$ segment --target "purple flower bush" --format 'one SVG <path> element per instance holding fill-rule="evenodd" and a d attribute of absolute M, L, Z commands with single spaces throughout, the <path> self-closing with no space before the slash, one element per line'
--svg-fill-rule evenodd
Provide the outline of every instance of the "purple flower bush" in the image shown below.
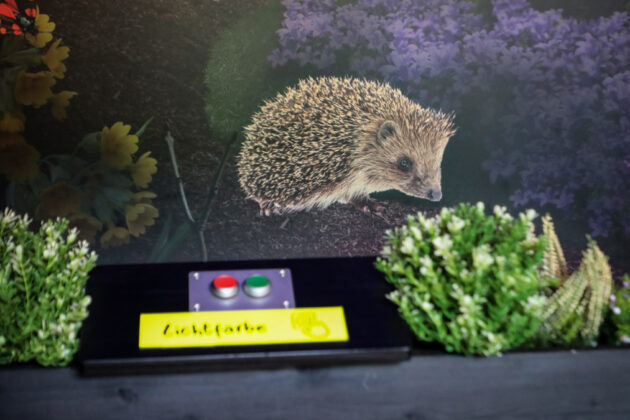
<path fill-rule="evenodd" d="M 586 214 L 592 236 L 606 236 L 616 224 L 630 234 L 630 23 L 626 13 L 615 13 L 608 17 L 584 20 L 563 17 L 560 10 L 537 11 L 525 0 L 494 0 L 490 17 L 481 15 L 473 2 L 445 0 L 404 1 L 396 0 L 284 0 L 286 10 L 282 28 L 278 32 L 280 47 L 268 57 L 273 66 L 280 66 L 290 62 L 387 81 L 424 105 L 456 112 L 461 120 L 470 122 L 459 131 L 484 138 L 490 157 L 481 164 L 493 183 L 499 178 L 516 178 L 520 185 L 510 198 L 516 207 L 528 204 L 549 205 L 571 212 L 578 210 Z"/>

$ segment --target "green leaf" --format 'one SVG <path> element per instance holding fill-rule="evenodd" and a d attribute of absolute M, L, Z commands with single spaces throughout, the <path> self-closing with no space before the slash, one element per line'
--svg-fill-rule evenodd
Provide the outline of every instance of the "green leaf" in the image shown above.
<path fill-rule="evenodd" d="M 153 260 L 148 261 L 152 263 L 162 262 L 166 260 L 174 251 L 180 248 L 180 243 L 187 238 L 192 231 L 192 227 L 189 221 L 185 221 L 180 224 L 176 230 L 172 237 L 169 238 L 167 242 L 156 254 Z"/>
<path fill-rule="evenodd" d="M 22 50 L 27 49 L 30 45 L 25 41 L 24 37 L 8 36 L 3 37 L 0 55 L 1 55 L 3 60 L 7 57 Z"/>
<path fill-rule="evenodd" d="M 147 127 L 153 119 L 153 117 L 152 117 L 148 119 L 134 135 L 140 138 L 146 129 Z"/>
<path fill-rule="evenodd" d="M 173 220 L 172 214 L 168 214 L 167 218 L 162 228 L 153 248 L 147 262 L 154 262 L 157 256 L 163 247 L 167 244 L 170 233 L 172 222 L 172 218 Z"/>
<path fill-rule="evenodd" d="M 31 190 L 36 196 L 44 189 L 50 186 L 51 184 L 50 178 L 41 171 L 36 178 L 28 182 L 28 184 Z"/>
<path fill-rule="evenodd" d="M 11 90 L 13 91 L 13 86 L 18 76 L 24 69 L 24 67 L 20 66 L 11 66 L 13 67 L 8 67 L 2 70 L 2 80 L 3 80 L 11 86 Z"/>
<path fill-rule="evenodd" d="M 121 189 L 109 187 L 101 187 L 100 190 L 110 203 L 116 208 L 122 208 L 124 204 L 129 203 L 133 198 L 133 194 L 129 190 L 125 189 Z"/>
<path fill-rule="evenodd" d="M 50 166 L 55 165 L 61 166 L 65 170 L 69 173 L 74 175 L 79 172 L 87 166 L 88 166 L 88 162 L 78 157 L 71 155 L 51 155 L 42 159 L 42 161 Z"/>
<path fill-rule="evenodd" d="M 114 221 L 115 212 L 113 207 L 107 199 L 104 194 L 97 194 L 94 198 L 94 202 L 92 208 L 94 213 L 99 220 L 104 223 L 110 223 Z"/>
<path fill-rule="evenodd" d="M 99 172 L 102 177 L 102 185 L 104 186 L 116 188 L 121 189 L 127 189 L 132 188 L 133 182 L 129 175 L 125 173 L 121 172 L 109 167 L 105 164 L 101 164 L 99 167 Z"/>
<path fill-rule="evenodd" d="M 0 81 L 0 112 L 4 112 L 9 111 L 13 109 L 15 104 L 14 101 L 13 90 L 11 85 L 9 85 L 8 81 L 3 78 Z"/>
<path fill-rule="evenodd" d="M 67 180 L 71 179 L 70 173 L 62 166 L 60 165 L 51 165 L 53 164 L 49 165 L 50 177 L 51 182 L 53 183 L 61 179 L 63 179 Z"/>
<path fill-rule="evenodd" d="M 82 150 L 89 154 L 94 155 L 99 153 L 100 140 L 102 132 L 98 130 L 97 132 L 93 132 L 86 135 L 81 140 L 77 145 L 75 149 L 75 153 Z"/>
<path fill-rule="evenodd" d="M 36 48 L 32 48 L 16 52 L 2 59 L 3 62 L 5 62 L 23 67 L 37 66 L 42 63 L 42 59 L 38 49 Z"/>

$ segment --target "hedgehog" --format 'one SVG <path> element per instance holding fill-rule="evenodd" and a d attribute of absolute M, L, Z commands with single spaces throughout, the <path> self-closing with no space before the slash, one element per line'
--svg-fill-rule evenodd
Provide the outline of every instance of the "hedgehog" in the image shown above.
<path fill-rule="evenodd" d="M 260 110 L 253 115 L 251 124 L 244 128 L 245 139 L 237 159 L 239 181 L 248 198 L 257 201 L 262 215 L 291 213 L 295 211 L 326 208 L 334 203 L 352 203 L 365 211 L 373 210 L 364 203 L 374 203 L 368 194 L 394 189 L 414 197 L 436 201 L 441 200 L 441 162 L 446 144 L 454 133 L 453 115 L 422 107 L 405 96 L 398 90 L 385 83 L 354 78 L 321 77 L 300 80 L 296 87 L 289 88 L 261 106 Z"/>

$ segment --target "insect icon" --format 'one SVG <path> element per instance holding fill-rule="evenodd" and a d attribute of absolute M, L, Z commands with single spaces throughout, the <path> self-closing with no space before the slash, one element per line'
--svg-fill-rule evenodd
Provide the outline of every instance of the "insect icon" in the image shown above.
<path fill-rule="evenodd" d="M 22 35 L 26 33 L 36 34 L 37 30 L 35 26 L 35 19 L 37 15 L 37 9 L 33 0 L 1 0 L 0 7 L 0 35 L 12 34 L 13 35 Z"/>

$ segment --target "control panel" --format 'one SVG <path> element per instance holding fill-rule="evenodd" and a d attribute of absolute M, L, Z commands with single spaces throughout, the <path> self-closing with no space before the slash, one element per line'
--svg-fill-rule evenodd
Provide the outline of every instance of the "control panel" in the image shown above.
<path fill-rule="evenodd" d="M 314 364 L 399 361 L 409 358 L 412 336 L 393 305 L 385 297 L 392 289 L 374 266 L 374 257 L 345 258 L 280 259 L 270 260 L 114 265 L 100 265 L 91 271 L 86 290 L 92 299 L 88 318 L 83 323 L 79 360 L 84 374 L 93 375 L 193 370 L 280 366 L 302 366 Z"/>
<path fill-rule="evenodd" d="M 191 271 L 188 275 L 189 308 L 190 312 L 227 310 L 264 309 L 296 308 L 295 302 L 291 270 L 287 268 L 273 268 L 269 269 L 225 270 Z"/>

